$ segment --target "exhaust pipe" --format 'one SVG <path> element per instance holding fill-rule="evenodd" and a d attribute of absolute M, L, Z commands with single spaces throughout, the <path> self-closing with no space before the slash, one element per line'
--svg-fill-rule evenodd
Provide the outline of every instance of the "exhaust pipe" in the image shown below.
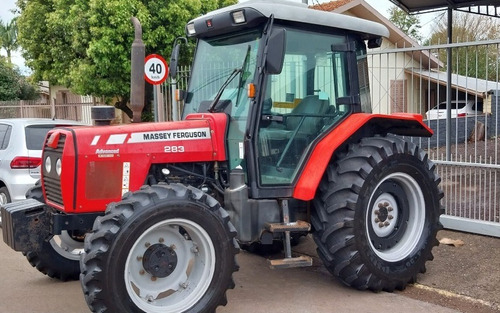
<path fill-rule="evenodd" d="M 142 28 L 139 20 L 135 17 L 131 17 L 131 20 L 134 26 L 135 36 L 131 49 L 131 78 L 130 101 L 133 114 L 132 122 L 134 123 L 141 122 L 141 114 L 144 107 L 145 88 L 144 73 L 145 46 L 142 40 Z"/>

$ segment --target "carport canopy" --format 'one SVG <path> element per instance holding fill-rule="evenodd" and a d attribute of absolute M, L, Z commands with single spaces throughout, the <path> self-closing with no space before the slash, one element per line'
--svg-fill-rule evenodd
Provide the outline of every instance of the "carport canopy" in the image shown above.
<path fill-rule="evenodd" d="M 413 0 L 389 0 L 402 9 L 409 13 L 421 13 L 440 10 L 451 9 L 460 10 L 485 15 L 499 17 L 500 15 L 500 0 L 488 0 L 490 1 L 482 0 L 477 1 L 463 0 L 421 0 L 417 1 Z M 473 6 L 476 9 L 472 9 Z"/>

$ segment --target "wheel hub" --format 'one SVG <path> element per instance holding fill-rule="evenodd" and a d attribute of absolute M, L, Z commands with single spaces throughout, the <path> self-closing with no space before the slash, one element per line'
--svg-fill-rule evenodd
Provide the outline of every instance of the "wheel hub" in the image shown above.
<path fill-rule="evenodd" d="M 385 227 L 390 226 L 391 222 L 394 218 L 395 217 L 391 214 L 394 210 L 392 206 L 391 207 L 389 202 L 384 201 L 379 203 L 378 206 L 379 209 L 374 211 L 374 215 L 376 216 L 374 220 L 375 223 L 378 223 L 379 227 L 381 228 Z"/>
<path fill-rule="evenodd" d="M 150 274 L 155 277 L 162 278 L 169 276 L 175 269 L 178 261 L 176 252 L 172 248 L 167 246 L 163 244 L 158 243 L 150 246 L 148 248 L 145 252 L 142 259 L 144 270 Z"/>
<path fill-rule="evenodd" d="M 409 206 L 403 189 L 397 182 L 388 180 L 381 184 L 373 195 L 374 199 L 371 206 L 372 208 L 370 215 L 369 213 L 368 229 L 373 246 L 380 251 L 384 251 L 398 244 L 405 232 L 409 212 L 408 208 Z"/>

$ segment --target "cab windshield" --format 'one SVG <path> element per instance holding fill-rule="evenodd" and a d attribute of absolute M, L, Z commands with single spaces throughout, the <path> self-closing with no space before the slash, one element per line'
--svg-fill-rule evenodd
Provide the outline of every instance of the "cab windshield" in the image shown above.
<path fill-rule="evenodd" d="M 247 118 L 249 99 L 247 95 L 247 84 L 253 81 L 256 67 L 256 58 L 261 31 L 252 31 L 244 34 L 239 33 L 231 36 L 223 36 L 199 40 L 185 104 L 183 117 L 191 113 L 206 112 L 211 108 L 216 112 L 226 112 L 234 119 Z M 214 101 L 217 97 L 219 101 Z"/>

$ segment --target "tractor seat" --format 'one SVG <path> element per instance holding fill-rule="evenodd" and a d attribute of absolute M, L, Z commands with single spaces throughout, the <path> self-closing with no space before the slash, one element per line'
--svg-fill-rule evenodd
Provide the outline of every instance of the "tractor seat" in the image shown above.
<path fill-rule="evenodd" d="M 327 113 L 329 106 L 329 100 L 320 100 L 318 95 L 309 95 L 304 98 L 292 111 L 285 121 L 286 129 L 291 130 L 295 130 L 300 127 L 299 133 L 316 134 L 322 126 L 322 118 L 318 117 L 318 115 L 323 116 Z M 314 116 L 307 116 L 312 115 Z"/>
<path fill-rule="evenodd" d="M 320 100 L 317 95 L 311 95 L 305 97 L 292 111 L 290 114 L 284 114 L 284 124 L 273 125 L 262 130 L 264 135 L 269 140 L 281 140 L 290 138 L 293 133 L 297 130 L 297 133 L 303 136 L 310 135 L 316 135 L 323 125 L 323 119 L 317 116 L 323 116 L 328 113 L 331 107 L 328 100 Z"/>

